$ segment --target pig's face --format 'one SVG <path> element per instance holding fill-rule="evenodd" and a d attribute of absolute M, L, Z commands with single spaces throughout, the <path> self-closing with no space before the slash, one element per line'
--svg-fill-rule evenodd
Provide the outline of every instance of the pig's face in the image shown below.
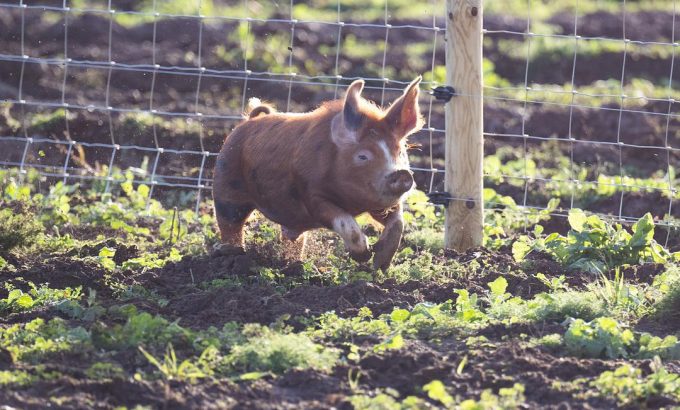
<path fill-rule="evenodd" d="M 371 207 L 380 208 L 389 207 L 396 204 L 406 192 L 413 188 L 414 182 L 409 166 L 406 150 L 406 137 L 421 128 L 423 123 L 418 106 L 418 91 L 419 77 L 408 86 L 403 95 L 393 102 L 389 109 L 382 110 L 360 96 L 364 83 L 356 80 L 349 88 L 344 99 L 343 111 L 334 118 L 332 125 L 332 138 L 338 149 L 337 163 L 335 165 L 335 174 L 345 193 L 350 195 L 351 199 Z"/>

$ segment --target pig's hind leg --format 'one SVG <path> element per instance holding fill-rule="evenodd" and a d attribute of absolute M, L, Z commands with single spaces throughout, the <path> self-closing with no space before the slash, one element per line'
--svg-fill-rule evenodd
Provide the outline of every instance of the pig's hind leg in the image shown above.
<path fill-rule="evenodd" d="M 381 269 L 384 273 L 388 269 L 395 254 L 400 244 L 403 232 L 403 216 L 402 204 L 390 209 L 378 212 L 371 212 L 371 216 L 385 227 L 378 241 L 374 246 L 375 256 L 374 254 L 373 265 L 376 270 Z"/>
<path fill-rule="evenodd" d="M 254 211 L 254 206 L 247 204 L 241 204 L 233 202 L 215 199 L 215 212 L 221 237 L 221 243 L 215 247 L 215 253 L 222 255 L 232 255 L 244 253 L 243 234 L 244 225 L 250 215 Z"/>
<path fill-rule="evenodd" d="M 283 246 L 284 256 L 285 259 L 293 261 L 300 261 L 304 259 L 305 255 L 305 249 L 307 237 L 307 233 L 290 229 L 283 226 L 281 228 L 281 238 Z"/>

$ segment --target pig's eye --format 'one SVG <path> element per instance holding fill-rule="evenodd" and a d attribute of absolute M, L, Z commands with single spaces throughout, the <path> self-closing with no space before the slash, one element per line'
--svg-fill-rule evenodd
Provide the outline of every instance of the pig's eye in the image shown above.
<path fill-rule="evenodd" d="M 355 162 L 360 164 L 368 161 L 372 158 L 372 154 L 368 151 L 359 151 L 355 156 Z"/>

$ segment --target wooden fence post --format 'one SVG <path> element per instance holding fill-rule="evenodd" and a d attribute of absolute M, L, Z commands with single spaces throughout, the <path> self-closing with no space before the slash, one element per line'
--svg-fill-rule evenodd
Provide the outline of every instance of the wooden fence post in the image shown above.
<path fill-rule="evenodd" d="M 446 58 L 447 76 L 447 84 L 456 90 L 456 94 L 446 106 L 446 163 L 445 184 L 446 190 L 454 199 L 450 201 L 446 211 L 445 242 L 446 247 L 461 251 L 481 245 L 483 237 L 483 114 L 482 36 L 483 0 L 447 0 Z"/>

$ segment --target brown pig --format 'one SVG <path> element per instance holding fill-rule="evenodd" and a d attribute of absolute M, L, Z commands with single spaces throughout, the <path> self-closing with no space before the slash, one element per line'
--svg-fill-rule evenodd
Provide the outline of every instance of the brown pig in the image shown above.
<path fill-rule="evenodd" d="M 281 225 L 283 238 L 302 255 L 306 231 L 318 228 L 329 228 L 340 235 L 351 257 L 358 261 L 367 261 L 372 254 L 365 236 L 354 218 L 367 212 L 385 228 L 374 248 L 374 269 L 387 269 L 400 243 L 403 230 L 402 204 L 404 195 L 415 185 L 406 152 L 406 137 L 422 128 L 423 123 L 418 104 L 420 76 L 386 110 L 360 97 L 365 82 L 357 80 L 350 85 L 343 99 L 327 102 L 309 113 L 279 113 L 267 105 L 254 107 L 247 119 L 236 127 L 226 139 L 215 165 L 213 194 L 216 214 L 222 242 L 216 249 L 219 254 L 243 253 L 243 227 L 251 212 L 256 209 L 269 219 Z"/>

